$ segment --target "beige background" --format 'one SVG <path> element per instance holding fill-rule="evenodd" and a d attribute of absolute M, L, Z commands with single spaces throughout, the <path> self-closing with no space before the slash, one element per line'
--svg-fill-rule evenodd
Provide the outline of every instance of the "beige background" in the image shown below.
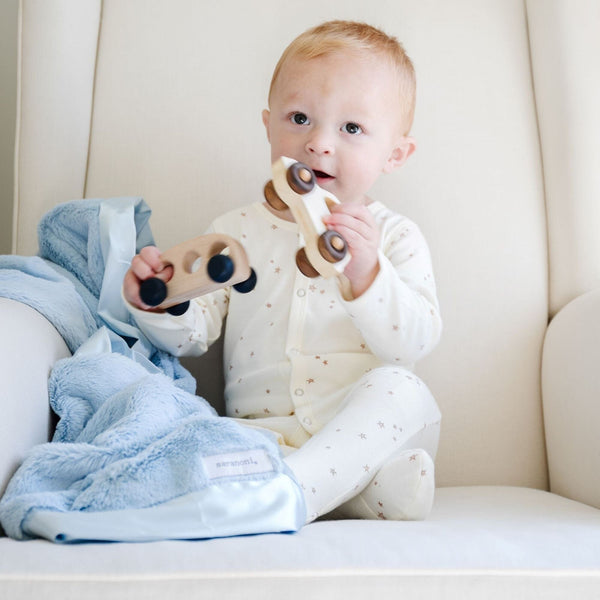
<path fill-rule="evenodd" d="M 15 130 L 16 100 L 17 44 L 17 28 L 18 0 L 0 0 L 0 254 L 11 253 L 13 201 L 13 169 L 14 161 L 13 157 Z"/>

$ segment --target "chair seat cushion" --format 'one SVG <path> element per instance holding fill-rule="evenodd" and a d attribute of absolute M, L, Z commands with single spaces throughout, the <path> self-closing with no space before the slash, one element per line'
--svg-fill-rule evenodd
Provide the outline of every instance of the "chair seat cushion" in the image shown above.
<path fill-rule="evenodd" d="M 357 598 L 366 593 L 390 594 L 402 589 L 404 599 L 445 592 L 461 598 L 540 597 L 591 597 L 600 587 L 600 510 L 543 491 L 509 487 L 458 487 L 438 489 L 434 510 L 428 520 L 419 522 L 353 521 L 317 521 L 295 534 L 264 535 L 186 542 L 162 542 L 143 544 L 92 544 L 57 546 L 45 541 L 18 542 L 0 538 L 0 589 L 11 593 L 5 597 L 124 598 L 133 591 L 146 598 L 184 597 L 268 598 L 285 592 L 286 598 Z"/>

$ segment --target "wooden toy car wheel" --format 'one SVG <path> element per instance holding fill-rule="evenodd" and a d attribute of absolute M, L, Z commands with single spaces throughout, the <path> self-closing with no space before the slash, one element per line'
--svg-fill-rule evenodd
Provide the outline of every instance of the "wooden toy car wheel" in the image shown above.
<path fill-rule="evenodd" d="M 157 306 L 165 300 L 168 294 L 167 285 L 160 278 L 150 278 L 143 281 L 140 286 L 140 297 L 145 304 L 152 307 Z M 186 312 L 191 302 L 187 301 L 166 308 L 166 311 L 172 315 L 179 316 Z"/>
<path fill-rule="evenodd" d="M 303 163 L 297 162 L 289 166 L 286 175 L 287 181 L 291 189 L 298 194 L 302 195 L 311 191 L 315 185 L 315 177 L 312 169 Z"/>
<path fill-rule="evenodd" d="M 167 286 L 160 278 L 150 278 L 141 282 L 139 294 L 142 301 L 149 306 L 156 306 L 162 303 L 167 296 Z"/>
<path fill-rule="evenodd" d="M 257 276 L 255 270 L 251 267 L 251 272 L 249 278 L 245 280 L 233 285 L 233 287 L 237 292 L 242 293 L 248 293 L 254 289 L 256 285 L 257 281 Z"/>
<path fill-rule="evenodd" d="M 327 230 L 318 238 L 318 248 L 321 255 L 324 259 L 331 263 L 339 262 L 344 258 L 347 252 L 347 245 L 345 240 L 340 234 L 333 230 Z"/>
<path fill-rule="evenodd" d="M 220 283 L 225 283 L 231 278 L 235 270 L 233 261 L 230 257 L 223 254 L 217 254 L 211 257 L 207 265 L 208 276 L 214 281 Z"/>
<path fill-rule="evenodd" d="M 281 211 L 286 210 L 288 206 L 279 196 L 276 191 L 272 179 L 265 185 L 264 192 L 264 196 L 267 202 L 274 210 Z"/>
<path fill-rule="evenodd" d="M 301 248 L 296 255 L 296 262 L 297 266 L 301 273 L 307 277 L 312 278 L 318 277 L 320 274 L 313 266 L 308 259 L 305 248 Z"/>

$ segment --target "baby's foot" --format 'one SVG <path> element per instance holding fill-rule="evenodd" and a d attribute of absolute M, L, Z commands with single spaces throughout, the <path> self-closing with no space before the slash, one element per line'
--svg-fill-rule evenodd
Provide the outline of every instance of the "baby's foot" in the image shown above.
<path fill-rule="evenodd" d="M 337 512 L 348 518 L 403 520 L 424 520 L 432 509 L 435 487 L 434 464 L 428 453 L 421 449 L 398 452 L 386 462 L 373 479 L 361 493 L 341 506 Z"/>

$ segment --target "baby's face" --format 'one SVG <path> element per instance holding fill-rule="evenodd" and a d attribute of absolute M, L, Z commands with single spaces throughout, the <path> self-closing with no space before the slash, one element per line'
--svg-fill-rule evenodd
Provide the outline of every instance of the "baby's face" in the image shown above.
<path fill-rule="evenodd" d="M 366 194 L 381 173 L 391 171 L 402 163 L 415 148 L 412 140 L 403 136 L 400 115 L 398 82 L 390 65 L 376 57 L 345 53 L 337 53 L 309 60 L 293 58 L 284 65 L 272 91 L 269 111 L 264 111 L 263 117 L 271 146 L 271 156 L 273 161 L 283 155 L 305 163 L 315 171 L 319 185 L 334 194 L 342 202 L 366 202 Z"/>

